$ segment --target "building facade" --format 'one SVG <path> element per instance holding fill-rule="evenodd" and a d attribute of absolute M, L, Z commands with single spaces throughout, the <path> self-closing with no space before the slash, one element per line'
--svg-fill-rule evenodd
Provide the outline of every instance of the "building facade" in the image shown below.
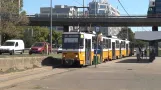
<path fill-rule="evenodd" d="M 120 16 L 120 15 L 119 11 L 107 2 L 107 0 L 100 0 L 99 2 L 93 1 L 89 3 L 89 13 L 90 15 L 94 15 L 99 16 L 97 15 L 110 16 Z M 121 31 L 121 28 L 119 27 L 100 27 L 100 31 L 101 31 L 103 35 L 108 36 L 110 35 L 115 36 Z"/>
<path fill-rule="evenodd" d="M 161 16 L 161 0 L 149 0 L 149 4 L 148 15 L 153 15 L 156 16 L 154 15 Z"/>
<path fill-rule="evenodd" d="M 70 16 L 68 17 L 72 16 L 76 16 L 76 18 L 79 14 L 79 9 L 75 6 L 60 5 L 54 5 L 56 6 L 52 9 L 53 15 L 53 17 L 61 17 L 68 16 L 66 17 Z M 50 15 L 51 9 L 50 7 L 41 7 L 40 10 L 40 15 L 42 16 L 45 15 L 43 16 Z M 54 28 L 58 31 L 63 31 L 63 27 L 57 26 L 55 27 Z M 71 31 L 77 29 L 78 27 L 69 26 L 69 31 Z"/>

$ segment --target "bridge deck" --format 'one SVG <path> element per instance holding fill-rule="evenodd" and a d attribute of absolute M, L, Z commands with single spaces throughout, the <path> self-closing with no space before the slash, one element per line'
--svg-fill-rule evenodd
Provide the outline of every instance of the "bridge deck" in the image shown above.
<path fill-rule="evenodd" d="M 144 16 L 136 17 L 138 16 L 134 17 L 121 17 L 123 16 L 118 17 L 114 16 L 116 17 L 53 17 L 53 26 L 79 26 L 77 25 L 82 26 L 90 25 L 93 26 L 108 26 L 112 27 L 127 26 L 161 26 L 161 18 L 147 18 Z M 50 17 L 42 17 L 28 16 L 29 20 L 30 20 L 30 24 L 28 25 L 33 26 L 50 26 Z"/>

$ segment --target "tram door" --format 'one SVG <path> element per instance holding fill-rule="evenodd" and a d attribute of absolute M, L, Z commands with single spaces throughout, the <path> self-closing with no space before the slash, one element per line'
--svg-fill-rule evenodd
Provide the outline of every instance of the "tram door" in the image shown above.
<path fill-rule="evenodd" d="M 115 48 L 115 42 L 112 42 L 112 59 L 116 59 Z"/>
<path fill-rule="evenodd" d="M 127 43 L 126 46 L 126 56 L 129 56 L 129 47 L 128 49 L 129 45 Z"/>
<path fill-rule="evenodd" d="M 119 49 L 120 48 L 119 50 L 120 54 L 120 58 L 122 58 L 122 54 L 121 47 L 122 44 L 120 43 Z"/>
<path fill-rule="evenodd" d="M 90 65 L 91 63 L 91 39 L 85 39 L 85 61 L 86 65 Z"/>

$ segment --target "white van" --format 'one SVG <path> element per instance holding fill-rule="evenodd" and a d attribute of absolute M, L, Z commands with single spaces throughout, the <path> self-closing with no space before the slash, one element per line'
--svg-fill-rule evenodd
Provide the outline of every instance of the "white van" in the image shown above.
<path fill-rule="evenodd" d="M 1 46 L 0 47 L 0 54 L 5 53 L 10 53 L 8 54 L 13 55 L 15 53 L 20 53 L 20 54 L 24 53 L 24 46 L 25 48 L 23 40 L 8 40 Z"/>

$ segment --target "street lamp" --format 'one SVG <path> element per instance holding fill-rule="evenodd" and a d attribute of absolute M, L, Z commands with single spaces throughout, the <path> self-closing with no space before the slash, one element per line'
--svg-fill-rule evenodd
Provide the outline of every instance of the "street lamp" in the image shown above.
<path fill-rule="evenodd" d="M 1 13 L 2 7 L 2 1 L 0 1 L 0 46 L 2 42 L 2 25 L 1 27 L 2 21 L 2 11 Z"/>
<path fill-rule="evenodd" d="M 51 50 L 51 54 L 52 52 L 52 0 L 50 2 L 50 12 L 51 10 L 50 15 L 50 40 Z"/>

